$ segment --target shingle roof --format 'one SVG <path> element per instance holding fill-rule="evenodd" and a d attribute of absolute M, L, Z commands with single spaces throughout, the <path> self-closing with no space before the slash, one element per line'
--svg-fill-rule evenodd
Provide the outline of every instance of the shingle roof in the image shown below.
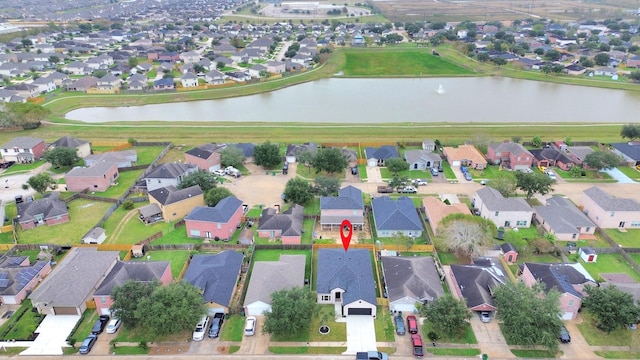
<path fill-rule="evenodd" d="M 3 145 L 2 144 L 2 148 L 7 148 L 5 149 L 11 148 L 18 147 L 22 149 L 25 148 L 29 149 L 45 141 L 39 138 L 25 137 L 15 137 Z"/>
<path fill-rule="evenodd" d="M 230 196 L 223 199 L 214 207 L 199 206 L 193 209 L 185 218 L 185 220 L 221 223 L 228 223 L 231 218 L 242 205 L 242 201 L 233 196 Z"/>
<path fill-rule="evenodd" d="M 339 190 L 338 196 L 325 197 L 321 197 L 320 202 L 320 209 L 343 209 L 362 210 L 364 209 L 364 205 L 362 197 L 362 191 L 350 185 L 346 187 Z"/>
<path fill-rule="evenodd" d="M 178 163 L 165 163 L 157 167 L 148 174 L 145 178 L 151 178 L 155 179 L 159 178 L 172 179 L 178 178 L 179 176 L 183 175 L 188 171 L 195 168 L 195 165 L 190 164 Z"/>
<path fill-rule="evenodd" d="M 258 229 L 261 230 L 281 230 L 283 236 L 298 236 L 302 234 L 303 212 L 303 207 L 297 204 L 295 204 L 282 213 L 277 214 L 273 208 L 264 209 L 261 216 Z"/>
<path fill-rule="evenodd" d="M 17 208 L 20 222 L 28 221 L 34 219 L 34 216 L 42 214 L 44 215 L 44 220 L 52 217 L 64 215 L 69 213 L 66 203 L 55 196 L 51 196 L 45 198 L 29 202 L 25 202 L 17 204 Z"/>
<path fill-rule="evenodd" d="M 371 251 L 364 249 L 351 249 L 345 252 L 343 249 L 318 249 L 318 269 L 323 269 L 317 273 L 317 292 L 321 294 L 327 294 L 332 290 L 338 288 L 346 290 L 342 295 L 342 304 L 348 304 L 358 300 L 363 300 L 373 305 L 377 305 L 375 290 L 376 284 L 373 275 L 371 260 Z"/>
<path fill-rule="evenodd" d="M 616 198 L 607 193 L 603 190 L 599 188 L 594 186 L 584 191 L 584 194 L 589 197 L 605 211 L 640 211 L 640 203 L 634 199 L 622 198 Z"/>
<path fill-rule="evenodd" d="M 211 143 L 212 144 L 204 144 L 190 150 L 186 151 L 187 154 L 203 159 L 207 159 L 217 150 L 224 147 L 224 145 L 220 145 Z"/>
<path fill-rule="evenodd" d="M 554 288 L 561 293 L 569 293 L 580 298 L 584 296 L 574 288 L 574 285 L 595 284 L 594 280 L 581 265 L 577 263 L 573 264 L 562 264 L 556 263 L 552 264 L 542 263 L 530 263 L 526 262 L 524 266 L 529 269 L 534 278 L 539 281 L 544 285 L 547 292 Z"/>
<path fill-rule="evenodd" d="M 295 156 L 298 152 L 303 151 L 309 151 L 316 152 L 318 147 L 317 144 L 312 142 L 308 142 L 301 145 L 292 144 L 288 145 L 286 152 L 286 156 Z"/>
<path fill-rule="evenodd" d="M 488 186 L 477 191 L 477 196 L 480 197 L 484 205 L 491 211 L 532 211 L 532 209 L 523 198 L 506 198 L 496 190 Z"/>
<path fill-rule="evenodd" d="M 574 162 L 567 156 L 565 154 L 554 148 L 545 148 L 543 149 L 535 149 L 530 151 L 534 157 L 538 160 L 552 160 L 559 161 L 566 164 Z"/>
<path fill-rule="evenodd" d="M 94 295 L 101 296 L 105 296 L 110 295 L 115 287 L 120 286 L 129 281 L 148 282 L 159 280 L 170 265 L 169 261 L 132 262 L 118 261 L 95 292 Z"/>
<path fill-rule="evenodd" d="M 86 248 L 72 248 L 64 258 L 33 292 L 30 297 L 34 303 L 44 303 L 48 306 L 80 306 L 99 284 L 109 269 L 119 257 L 119 251 L 99 251 L 94 247 Z"/>
<path fill-rule="evenodd" d="M 87 167 L 78 167 L 74 168 L 67 173 L 64 177 L 101 177 L 108 172 L 112 168 L 117 166 L 117 164 L 113 162 L 96 162 L 93 166 Z"/>
<path fill-rule="evenodd" d="M 177 189 L 175 186 L 171 185 L 169 186 L 160 188 L 149 192 L 149 196 L 150 196 L 157 200 L 161 205 L 167 205 L 175 203 L 193 197 L 204 194 L 199 185 L 195 185 L 184 189 Z"/>
<path fill-rule="evenodd" d="M 614 143 L 610 145 L 613 147 L 630 158 L 636 161 L 640 160 L 640 146 L 636 143 L 632 144 L 628 143 Z"/>
<path fill-rule="evenodd" d="M 474 259 L 474 264 L 466 265 L 450 265 L 456 281 L 465 300 L 468 308 L 473 308 L 480 305 L 486 304 L 491 306 L 495 306 L 491 293 L 494 288 L 507 282 L 504 275 L 504 271 L 497 260 L 493 261 L 487 258 L 484 259 Z"/>
<path fill-rule="evenodd" d="M 423 230 L 423 226 L 411 199 L 405 196 L 399 198 L 394 200 L 387 196 L 372 199 L 372 207 L 376 228 L 379 230 L 402 231 L 415 230 Z"/>
<path fill-rule="evenodd" d="M 234 251 L 226 250 L 214 255 L 202 254 L 194 255 L 184 275 L 184 280 L 201 289 L 203 293 L 204 302 L 213 302 L 227 307 L 231 302 L 239 272 L 243 261 L 244 255 Z"/>
<path fill-rule="evenodd" d="M 365 155 L 366 159 L 383 159 L 385 160 L 391 158 L 400 158 L 396 148 L 390 145 L 385 145 L 377 148 L 371 147 L 365 147 Z"/>
<path fill-rule="evenodd" d="M 566 198 L 560 197 L 552 197 L 547 200 L 547 204 L 544 206 L 535 206 L 534 209 L 537 214 L 547 223 L 553 232 L 558 233 L 580 233 L 579 228 L 584 227 L 588 227 L 595 228 L 596 226 L 585 214 Z"/>
<path fill-rule="evenodd" d="M 496 153 L 501 152 L 499 153 L 506 152 L 516 155 L 521 154 L 530 154 L 530 152 L 519 143 L 509 142 L 503 142 L 501 143 L 494 143 L 487 145 L 491 148 L 494 149 Z"/>
<path fill-rule="evenodd" d="M 405 160 L 410 164 L 417 162 L 424 162 L 428 161 L 432 162 L 437 162 L 442 160 L 439 155 L 430 151 L 424 150 L 405 150 Z"/>
<path fill-rule="evenodd" d="M 17 264 L 13 266 L 3 266 L 0 270 L 0 295 L 17 295 L 28 283 L 32 281 L 41 270 L 47 265 L 47 261 L 38 261 L 33 264 L 26 266 L 18 266 Z"/>
<path fill-rule="evenodd" d="M 245 306 L 253 303 L 257 301 L 261 301 L 267 304 L 271 304 L 271 294 L 280 290 L 304 286 L 306 255 L 280 255 L 279 261 L 256 261 L 253 267 L 252 274 L 245 298 L 244 302 Z"/>
<path fill-rule="evenodd" d="M 413 257 L 381 256 L 385 284 L 388 290 L 388 297 L 391 302 L 408 297 L 418 302 L 433 301 L 444 294 L 444 290 L 442 285 L 432 257 Z"/>
<path fill-rule="evenodd" d="M 75 148 L 85 144 L 89 142 L 84 140 L 79 139 L 69 136 L 64 136 L 59 139 L 53 143 L 51 145 L 55 147 L 68 147 Z"/>

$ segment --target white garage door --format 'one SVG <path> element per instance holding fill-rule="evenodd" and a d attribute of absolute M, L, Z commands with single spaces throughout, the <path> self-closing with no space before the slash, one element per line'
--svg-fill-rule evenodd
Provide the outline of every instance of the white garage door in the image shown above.
<path fill-rule="evenodd" d="M 111 312 L 109 308 L 102 308 L 101 311 L 101 315 L 111 315 Z"/>
<path fill-rule="evenodd" d="M 264 315 L 265 312 L 269 312 L 271 311 L 271 307 L 267 305 L 263 306 L 255 305 L 251 305 L 253 306 L 247 306 L 246 308 L 247 314 L 245 315 L 252 316 L 259 316 Z"/>
<path fill-rule="evenodd" d="M 461 161 L 453 161 L 452 164 L 452 166 L 457 167 L 461 166 Z"/>
<path fill-rule="evenodd" d="M 374 159 L 372 159 L 367 161 L 367 166 L 368 166 L 372 167 L 377 166 L 377 161 Z"/>
<path fill-rule="evenodd" d="M 225 309 L 223 308 L 209 308 L 208 310 L 208 314 L 210 315 L 214 315 L 216 313 L 225 313 Z"/>
<path fill-rule="evenodd" d="M 566 312 L 562 313 L 562 320 L 571 320 L 573 317 L 573 312 Z"/>
<path fill-rule="evenodd" d="M 401 312 L 404 314 L 408 314 L 413 313 L 416 309 L 414 305 L 408 304 L 395 304 L 394 306 L 393 304 L 391 310 L 397 312 Z"/>

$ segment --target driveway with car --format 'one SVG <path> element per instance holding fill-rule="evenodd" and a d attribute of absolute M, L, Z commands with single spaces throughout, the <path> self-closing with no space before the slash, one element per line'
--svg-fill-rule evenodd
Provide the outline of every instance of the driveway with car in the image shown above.
<path fill-rule="evenodd" d="M 471 325 L 476 337 L 482 353 L 488 355 L 490 359 L 501 358 L 513 358 L 513 355 L 501 331 L 498 323 L 495 319 L 488 323 L 483 323 L 477 314 L 473 314 L 470 321 Z"/>
<path fill-rule="evenodd" d="M 347 331 L 347 349 L 344 354 L 355 354 L 356 352 L 376 350 L 377 348 L 375 331 L 374 318 L 370 316 L 351 315 L 346 317 Z"/>

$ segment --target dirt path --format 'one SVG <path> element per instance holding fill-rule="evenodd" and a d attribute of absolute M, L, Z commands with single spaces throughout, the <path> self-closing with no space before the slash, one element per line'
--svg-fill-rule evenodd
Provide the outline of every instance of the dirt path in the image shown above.
<path fill-rule="evenodd" d="M 129 220 L 135 215 L 138 210 L 137 209 L 133 209 L 123 217 L 116 227 L 113 234 L 111 235 L 111 239 L 118 239 L 118 238 Z"/>

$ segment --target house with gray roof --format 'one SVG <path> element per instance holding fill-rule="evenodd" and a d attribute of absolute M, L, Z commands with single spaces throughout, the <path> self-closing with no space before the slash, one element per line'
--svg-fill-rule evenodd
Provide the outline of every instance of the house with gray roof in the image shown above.
<path fill-rule="evenodd" d="M 177 187 L 184 178 L 189 175 L 198 171 L 198 167 L 192 164 L 176 163 L 166 163 L 160 165 L 146 175 L 144 179 L 147 187 L 147 191 L 152 191 L 156 189 L 169 186 L 173 186 Z"/>
<path fill-rule="evenodd" d="M 322 248 L 318 250 L 317 278 L 316 287 L 318 304 L 340 304 L 340 311 L 335 314 L 344 317 L 351 315 L 367 315 L 376 317 L 377 304 L 376 293 L 376 282 L 374 278 L 372 267 L 372 253 L 367 249 L 350 249 L 350 250 Z"/>
<path fill-rule="evenodd" d="M 450 265 L 450 272 L 449 274 L 453 287 L 450 291 L 455 293 L 457 298 L 464 299 L 469 310 L 476 311 L 495 311 L 496 308 L 493 296 L 493 291 L 496 287 L 507 284 L 506 272 L 497 258 L 474 258 L 472 264 L 460 265 L 454 264 Z"/>
<path fill-rule="evenodd" d="M 85 166 L 91 166 L 96 163 L 105 162 L 111 162 L 116 163 L 118 168 L 124 168 L 133 166 L 137 161 L 137 152 L 134 150 L 123 150 L 121 151 L 112 151 L 99 154 L 94 154 L 84 157 Z"/>
<path fill-rule="evenodd" d="M 87 308 L 87 302 L 91 300 L 95 289 L 99 287 L 103 280 L 119 259 L 119 251 L 99 251 L 93 247 L 73 247 L 41 284 L 29 295 L 33 305 L 41 314 L 50 315 L 82 315 Z"/>
<path fill-rule="evenodd" d="M 156 281 L 162 285 L 166 285 L 172 282 L 173 278 L 171 270 L 171 265 L 169 261 L 118 261 L 95 291 L 93 296 L 98 314 L 103 315 L 111 315 L 110 307 L 114 304 L 111 295 L 114 289 L 130 281 L 143 282 L 147 283 Z"/>
<path fill-rule="evenodd" d="M 207 305 L 209 314 L 214 314 L 219 312 L 228 313 L 229 309 L 236 287 L 244 257 L 244 254 L 230 250 L 226 250 L 214 255 L 208 254 L 199 254 L 192 257 L 185 273 L 183 279 L 201 290 L 203 297 L 203 302 Z"/>
<path fill-rule="evenodd" d="M 232 237 L 238 226 L 242 222 L 243 210 L 243 202 L 232 195 L 221 200 L 215 207 L 201 206 L 195 207 L 185 218 L 185 226 L 188 238 L 201 238 L 227 241 Z"/>
<path fill-rule="evenodd" d="M 438 168 L 442 162 L 442 158 L 437 154 L 431 151 L 425 150 L 406 150 L 404 156 L 405 161 L 409 164 L 409 170 L 421 170 L 425 171 L 434 168 Z"/>
<path fill-rule="evenodd" d="M 381 260 L 384 279 L 384 283 L 389 301 L 390 312 L 417 313 L 416 303 L 425 305 L 435 300 L 444 294 L 444 290 L 442 282 L 444 275 L 439 273 L 431 256 L 382 256 Z"/>
<path fill-rule="evenodd" d="M 224 148 L 225 144 L 208 143 L 196 147 L 185 152 L 185 158 L 184 162 L 188 164 L 194 164 L 201 170 L 212 172 L 221 168 L 221 157 L 220 150 Z"/>
<path fill-rule="evenodd" d="M 548 199 L 545 206 L 533 206 L 534 216 L 547 233 L 554 235 L 557 240 L 566 241 L 576 241 L 580 239 L 592 239 L 597 225 L 592 221 L 568 199 L 563 197 L 556 196 Z"/>
<path fill-rule="evenodd" d="M 285 160 L 289 163 L 296 163 L 296 155 L 300 152 L 305 151 L 309 151 L 315 153 L 318 149 L 318 145 L 312 142 L 308 142 L 300 145 L 294 144 L 289 144 L 286 150 L 285 156 Z"/>
<path fill-rule="evenodd" d="M 640 142 L 636 141 L 637 142 L 615 143 L 611 144 L 614 153 L 622 157 L 623 161 L 627 162 L 630 165 L 635 166 L 640 165 Z"/>
<path fill-rule="evenodd" d="M 283 244 L 301 244 L 304 209 L 301 205 L 295 204 L 288 209 L 281 213 L 277 210 L 273 208 L 264 209 L 261 215 L 258 228 L 258 236 L 262 238 L 266 238 L 275 240 L 280 239 Z"/>
<path fill-rule="evenodd" d="M 118 168 L 115 162 L 98 162 L 89 167 L 75 167 L 64 175 L 67 191 L 79 192 L 87 190 L 90 191 L 97 191 L 99 192 L 107 190 L 110 186 L 114 184 L 119 176 Z"/>
<path fill-rule="evenodd" d="M 9 256 L 5 255 L 0 258 L 0 301 L 4 304 L 15 304 L 19 305 L 28 295 L 51 271 L 51 263 L 48 261 L 38 261 L 31 263 L 28 256 Z"/>
<path fill-rule="evenodd" d="M 512 198 L 506 198 L 496 190 L 487 186 L 476 192 L 473 197 L 471 205 L 481 217 L 493 221 L 497 227 L 514 228 L 526 228 L 530 227 L 533 214 L 533 210 L 523 198 L 514 197 Z"/>
<path fill-rule="evenodd" d="M 584 213 L 599 227 L 604 229 L 613 228 L 640 228 L 640 202 L 629 198 L 618 198 L 611 195 L 600 188 L 595 186 L 583 191 L 582 204 Z"/>
<path fill-rule="evenodd" d="M 340 230 L 341 225 L 344 220 L 348 220 L 352 225 L 354 231 L 361 231 L 364 225 L 364 204 L 361 190 L 350 185 L 339 190 L 338 196 L 320 197 L 320 223 L 323 230 Z"/>
<path fill-rule="evenodd" d="M 87 156 L 91 155 L 91 146 L 88 141 L 69 136 L 64 136 L 49 145 L 49 150 L 56 148 L 62 147 L 75 148 L 77 153 L 78 157 L 83 158 Z"/>
<path fill-rule="evenodd" d="M 419 216 L 413 202 L 409 197 L 403 196 L 395 200 L 387 196 L 383 196 L 372 199 L 372 208 L 375 227 L 378 237 L 392 237 L 398 234 L 414 238 L 422 236 L 423 226 L 422 221 Z"/>
<path fill-rule="evenodd" d="M 148 192 L 150 205 L 156 204 L 161 210 L 162 216 L 165 222 L 169 222 L 176 221 L 184 217 L 195 208 L 199 206 L 204 206 L 204 194 L 199 185 L 195 185 L 183 189 L 179 189 L 172 185 L 160 188 Z"/>
<path fill-rule="evenodd" d="M 24 230 L 31 229 L 37 226 L 45 225 L 50 226 L 68 222 L 69 220 L 69 212 L 66 203 L 58 198 L 58 193 L 51 193 L 53 194 L 48 194 L 43 198 L 35 201 L 25 202 L 17 204 L 18 217 L 18 221 L 23 231 Z"/>
<path fill-rule="evenodd" d="M 305 283 L 305 275 L 306 255 L 280 255 L 279 261 L 256 261 L 253 266 L 252 275 L 247 290 L 244 302 L 245 315 L 250 316 L 258 316 L 262 315 L 266 312 L 271 312 L 271 295 L 276 292 L 285 289 L 290 289 L 296 287 L 303 287 Z"/>
<path fill-rule="evenodd" d="M 569 263 L 565 264 L 555 263 L 531 263 L 525 262 L 521 267 L 521 273 L 520 278 L 526 285 L 531 287 L 537 282 L 541 283 L 544 287 L 546 292 L 553 290 L 560 292 L 559 308 L 562 320 L 572 320 L 576 317 L 581 306 L 582 299 L 586 294 L 584 290 L 585 285 L 596 286 L 596 282 L 587 271 L 580 263 Z"/>
<path fill-rule="evenodd" d="M 15 137 L 5 143 L 0 147 L 0 151 L 4 162 L 13 161 L 20 163 L 29 163 L 40 159 L 46 150 L 46 145 L 44 139 L 29 137 Z"/>
<path fill-rule="evenodd" d="M 397 150 L 395 146 L 385 145 L 377 148 L 373 147 L 365 147 L 365 157 L 367 160 L 367 166 L 385 166 L 385 160 L 392 158 L 398 158 L 400 157 Z"/>

